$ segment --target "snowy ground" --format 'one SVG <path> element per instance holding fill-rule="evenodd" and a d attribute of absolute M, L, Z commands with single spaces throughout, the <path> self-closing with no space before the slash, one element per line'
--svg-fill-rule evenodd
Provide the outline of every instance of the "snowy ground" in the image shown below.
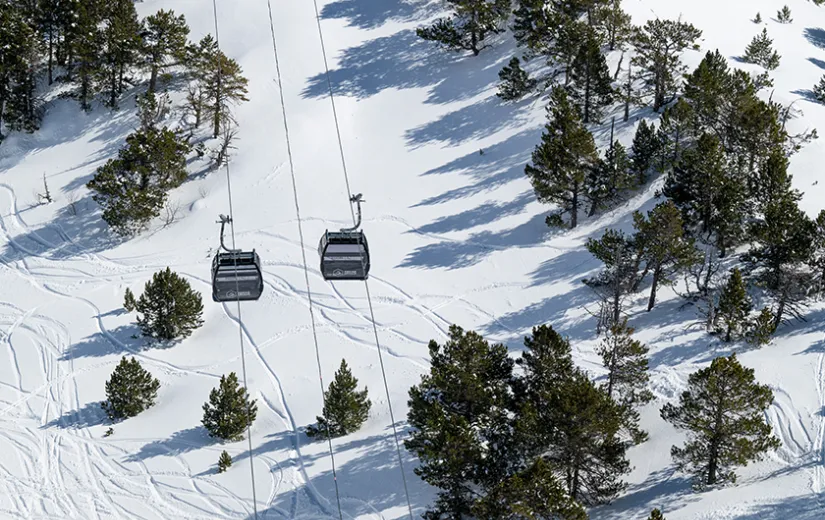
<path fill-rule="evenodd" d="M 223 446 L 211 441 L 200 428 L 201 406 L 221 375 L 241 368 L 236 307 L 211 302 L 208 289 L 210 255 L 218 241 L 217 215 L 229 211 L 224 173 L 197 174 L 171 196 L 182 205 L 182 219 L 121 244 L 110 240 L 85 186 L 97 166 L 114 155 L 136 123 L 132 100 L 120 112 L 83 114 L 73 102 L 51 102 L 42 130 L 33 136 L 14 135 L 0 146 L 0 440 L 0 518 L 248 518 L 253 514 L 246 441 Z M 426 0 L 320 0 L 321 15 L 352 191 L 365 193 L 364 224 L 373 252 L 370 286 L 396 420 L 404 432 L 407 390 L 427 368 L 427 340 L 442 340 L 451 322 L 520 349 L 522 336 L 539 323 L 550 323 L 571 337 L 578 362 L 598 375 L 591 293 L 579 281 L 599 265 L 583 248 L 584 241 L 610 227 L 630 228 L 632 210 L 652 208 L 656 183 L 620 209 L 584 222 L 576 231 L 550 231 L 543 223 L 547 208 L 537 204 L 522 169 L 540 135 L 544 116 L 541 99 L 504 107 L 494 95 L 498 71 L 514 51 L 510 36 L 477 58 L 449 55 L 415 37 L 414 28 L 436 12 Z M 655 402 L 643 414 L 651 441 L 631 451 L 630 490 L 613 504 L 590 512 L 594 520 L 642 519 L 652 507 L 661 507 L 669 519 L 820 519 L 825 517 L 825 349 L 822 306 L 812 308 L 809 322 L 782 329 L 775 343 L 759 351 L 718 344 L 690 325 L 696 316 L 671 293 L 663 293 L 661 303 L 648 315 L 640 303 L 630 322 L 649 346 Z M 250 391 L 261 403 L 252 436 L 258 510 L 261 518 L 338 518 L 327 444 L 308 441 L 300 431 L 321 410 L 321 397 L 283 127 L 266 0 L 219 0 L 220 43 L 223 50 L 239 62 L 250 80 L 250 101 L 237 110 L 240 132 L 232 179 L 238 246 L 258 250 L 265 262 L 266 290 L 260 301 L 242 305 Z M 345 518 L 403 518 L 406 506 L 364 287 L 358 282 L 326 284 L 317 270 L 317 241 L 324 229 L 348 225 L 350 217 L 312 2 L 273 2 L 273 21 L 280 57 L 325 384 L 343 357 L 370 391 L 374 412 L 362 431 L 332 443 Z M 769 416 L 784 446 L 765 462 L 742 469 L 739 486 L 697 495 L 670 465 L 669 448 L 683 437 L 658 417 L 658 408 L 684 388 L 689 373 L 734 350 L 776 394 Z M 782 57 L 773 97 L 804 111 L 792 127 L 825 129 L 825 107 L 807 101 L 808 92 L 825 70 L 825 10 L 803 0 L 788 0 L 795 22 L 782 26 L 771 19 L 784 2 L 763 0 L 709 1 L 623 0 L 637 25 L 650 17 L 682 18 L 703 29 L 702 51 L 685 54 L 691 67 L 709 50 L 718 49 L 740 68 L 735 59 L 760 28 L 749 21 L 759 9 Z M 166 349 L 147 347 L 120 304 L 126 287 L 138 293 L 152 273 L 169 265 L 204 293 L 205 325 L 186 341 Z M 123 354 L 134 355 L 162 382 L 157 405 L 102 437 L 108 426 L 99 408 L 106 379 Z M 791 163 L 795 186 L 806 192 L 803 208 L 813 215 L 824 205 L 818 181 L 825 140 L 806 147 Z M 149 0 L 136 4 L 142 16 L 167 7 L 185 14 L 195 40 L 214 29 L 211 6 L 196 0 Z M 435 493 L 413 474 L 414 458 L 404 454 L 414 512 L 422 513 Z M 51 205 L 35 204 L 44 173 L 57 200 Z M 227 474 L 214 472 L 219 452 L 226 448 L 236 460 Z M 620 139 L 628 144 L 642 111 L 618 128 Z M 594 130 L 603 144 L 610 128 Z"/>

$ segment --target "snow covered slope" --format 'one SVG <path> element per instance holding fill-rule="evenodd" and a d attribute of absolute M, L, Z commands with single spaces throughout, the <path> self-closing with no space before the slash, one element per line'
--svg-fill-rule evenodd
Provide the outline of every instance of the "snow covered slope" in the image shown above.
<path fill-rule="evenodd" d="M 222 374 L 242 371 L 236 306 L 210 302 L 208 265 L 218 239 L 217 215 L 229 212 L 224 172 L 199 173 L 171 195 L 182 207 L 179 221 L 120 244 L 109 239 L 85 186 L 97 167 L 114 155 L 136 123 L 131 101 L 114 115 L 102 108 L 85 115 L 70 101 L 52 101 L 40 133 L 10 136 L 0 147 L 0 480 L 0 518 L 248 518 L 254 510 L 246 441 L 224 446 L 211 441 L 200 428 L 201 406 Z M 579 281 L 598 265 L 582 244 L 608 227 L 630 228 L 632 210 L 652 208 L 656 184 L 624 206 L 571 231 L 551 231 L 522 171 L 545 120 L 540 99 L 502 106 L 494 95 L 498 71 L 515 50 L 509 35 L 476 58 L 447 54 L 415 37 L 414 28 L 438 12 L 428 0 L 318 0 L 351 189 L 365 194 L 364 223 L 373 253 L 370 286 L 395 417 L 403 434 L 408 389 L 427 368 L 427 340 L 442 340 L 452 322 L 518 349 L 531 326 L 548 322 L 571 337 L 577 362 L 599 375 L 592 318 L 585 309 L 594 297 Z M 273 53 L 272 31 L 278 44 L 324 385 L 344 357 L 373 400 L 372 416 L 360 432 L 332 442 L 345 518 L 403 518 L 407 511 L 364 286 L 360 282 L 327 284 L 318 273 L 316 242 L 324 230 L 349 224 L 350 213 L 312 1 L 273 1 L 272 30 L 266 0 L 217 0 L 221 49 L 239 62 L 250 81 L 249 102 L 238 108 L 239 142 L 231 167 L 238 246 L 257 249 L 265 263 L 266 290 L 260 301 L 243 305 L 243 339 L 251 394 L 260 401 L 252 435 L 257 507 L 261 518 L 338 518 L 327 443 L 309 441 L 298 431 L 321 411 L 321 394 Z M 652 507 L 661 507 L 669 520 L 825 518 L 825 350 L 821 307 L 813 307 L 808 323 L 784 328 L 773 345 L 740 356 L 777 395 L 769 416 L 784 445 L 770 460 L 742 469 L 739 486 L 697 495 L 671 466 L 669 448 L 683 437 L 658 417 L 658 408 L 684 388 L 688 374 L 736 348 L 720 345 L 689 325 L 696 316 L 666 291 L 650 315 L 639 306 L 631 321 L 650 348 L 653 389 L 658 398 L 643 414 L 650 441 L 631 451 L 630 490 L 613 504 L 591 511 L 593 520 L 644 519 Z M 716 47 L 733 61 L 760 29 L 749 20 L 760 10 L 783 63 L 774 73 L 777 99 L 802 110 L 793 127 L 825 129 L 825 109 L 805 97 L 825 70 L 825 10 L 803 0 L 787 0 L 796 21 L 783 26 L 770 19 L 783 2 L 764 0 L 623 0 L 637 25 L 652 17 L 682 17 L 703 30 L 702 51 L 684 55 L 691 67 Z M 181 344 L 165 349 L 147 347 L 121 306 L 125 288 L 138 292 L 152 273 L 169 265 L 204 293 L 205 325 Z M 157 405 L 103 437 L 107 425 L 99 408 L 105 381 L 122 355 L 134 355 L 162 382 Z M 817 184 L 825 143 L 819 140 L 791 160 L 795 186 L 806 192 L 803 208 L 813 214 L 823 207 L 823 188 Z M 214 30 L 211 3 L 200 0 L 147 0 L 136 5 L 143 16 L 168 7 L 185 14 L 195 40 Z M 405 452 L 404 466 L 415 513 L 423 512 L 435 492 L 413 475 L 414 458 Z M 51 205 L 35 204 L 44 173 L 57 200 Z M 215 462 L 224 448 L 236 459 L 228 473 L 215 474 Z M 622 142 L 631 141 L 636 119 L 619 129 Z M 603 144 L 610 128 L 593 130 Z"/>

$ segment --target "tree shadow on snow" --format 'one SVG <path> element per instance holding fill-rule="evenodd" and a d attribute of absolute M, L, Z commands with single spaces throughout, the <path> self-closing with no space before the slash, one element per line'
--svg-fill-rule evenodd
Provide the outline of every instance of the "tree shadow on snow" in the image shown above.
<path fill-rule="evenodd" d="M 465 53 L 455 53 L 442 50 L 436 45 L 418 38 L 413 29 L 403 29 L 391 35 L 379 37 L 341 51 L 337 67 L 328 71 L 333 93 L 340 96 L 350 96 L 360 99 L 370 97 L 389 89 L 430 88 L 427 103 L 442 104 L 471 98 L 485 91 L 489 86 L 498 81 L 498 72 L 504 61 L 510 57 L 514 45 L 503 37 L 499 38 L 492 48 L 486 49 L 476 58 Z M 304 98 L 323 98 L 329 94 L 326 72 L 322 72 L 310 78 L 302 93 Z"/>
<path fill-rule="evenodd" d="M 792 94 L 795 94 L 801 97 L 807 101 L 814 103 L 819 103 L 816 98 L 812 90 L 810 89 L 798 89 L 792 91 Z"/>
<path fill-rule="evenodd" d="M 532 189 L 524 192 L 512 200 L 504 202 L 488 201 L 474 208 L 450 216 L 442 217 L 435 221 L 418 228 L 417 232 L 426 233 L 445 233 L 464 230 L 491 223 L 505 217 L 522 213 L 527 205 L 536 199 Z M 416 231 L 406 231 L 411 234 Z"/>
<path fill-rule="evenodd" d="M 154 348 L 162 348 L 166 345 L 159 343 L 151 343 L 146 339 L 140 337 L 141 332 L 139 327 L 134 324 L 120 326 L 110 331 L 100 332 L 95 333 L 68 347 L 60 358 L 62 361 L 88 357 L 101 357 L 111 355 L 120 355 L 125 356 Z"/>
<path fill-rule="evenodd" d="M 822 520 L 825 509 L 821 496 L 810 494 L 791 497 L 768 503 L 754 504 L 749 512 L 740 515 L 735 518 L 738 520 L 785 520 L 789 519 L 798 520 Z"/>
<path fill-rule="evenodd" d="M 528 122 L 532 114 L 532 105 L 526 101 L 516 104 L 503 103 L 496 95 L 491 95 L 481 101 L 469 105 L 448 113 L 436 120 L 407 131 L 405 135 L 408 146 L 415 148 L 432 143 L 443 143 L 449 146 L 457 146 L 468 141 L 481 139 L 494 134 L 499 131 L 510 128 L 516 128 Z M 533 144 L 537 144 L 538 138 Z"/>
<path fill-rule="evenodd" d="M 156 440 L 143 445 L 137 452 L 130 455 L 126 458 L 125 462 L 135 462 L 144 461 L 150 458 L 161 456 L 176 456 L 199 449 L 213 441 L 202 426 L 198 426 L 174 432 L 168 439 Z"/>
<path fill-rule="evenodd" d="M 355 518 L 377 516 L 376 511 L 394 510 L 397 515 L 407 516 L 407 503 L 395 445 L 392 432 L 356 440 L 333 439 L 333 446 L 336 457 L 336 472 L 344 517 Z M 312 477 L 302 489 L 307 497 L 301 501 L 301 517 L 311 518 L 338 517 L 335 499 L 335 483 L 331 471 L 322 471 Z M 412 471 L 417 464 L 416 458 L 401 445 L 401 450 L 406 480 L 415 517 L 419 517 L 434 494 Z M 259 518 L 279 517 L 285 512 L 294 511 L 296 498 L 293 493 L 284 492 L 275 495 L 268 507 L 259 513 Z M 305 464 L 319 458 L 329 458 L 329 453 L 324 449 L 315 457 L 302 457 Z"/>
<path fill-rule="evenodd" d="M 531 219 L 516 227 L 502 231 L 485 231 L 474 233 L 466 240 L 446 240 L 421 246 L 407 256 L 397 267 L 420 268 L 424 269 L 437 268 L 457 269 L 469 267 L 483 261 L 487 256 L 496 251 L 512 248 L 534 247 L 539 246 L 548 230 L 544 221 L 545 215 L 535 215 Z"/>
<path fill-rule="evenodd" d="M 67 260 L 101 252 L 122 243 L 124 239 L 113 235 L 102 220 L 101 215 L 90 195 L 60 209 L 53 220 L 38 228 L 28 228 L 22 233 L 11 237 L 0 252 L 0 256 L 10 261 L 37 257 L 55 261 Z M 2 215 L 4 220 L 11 215 Z"/>
<path fill-rule="evenodd" d="M 608 505 L 599 506 L 590 510 L 591 518 L 598 518 L 602 520 L 626 520 L 632 518 L 646 518 L 653 508 L 659 508 L 667 518 L 668 513 L 676 510 L 692 502 L 700 500 L 701 495 L 692 491 L 690 477 L 676 474 L 675 466 L 653 472 L 644 482 L 630 487 L 627 492 Z"/>
<path fill-rule="evenodd" d="M 821 28 L 817 28 L 809 27 L 804 30 L 804 35 L 808 42 L 821 49 L 825 49 L 825 31 Z"/>
<path fill-rule="evenodd" d="M 108 420 L 108 416 L 101 407 L 99 400 L 94 402 L 88 403 L 78 410 L 70 410 L 64 413 L 60 417 L 56 418 L 42 426 L 41 429 L 47 429 L 57 427 L 65 429 L 82 429 L 102 424 Z"/>
<path fill-rule="evenodd" d="M 440 6 L 432 0 L 337 0 L 323 6 L 320 13 L 321 19 L 347 19 L 349 26 L 367 30 L 377 28 L 388 22 L 403 23 L 423 20 L 439 11 Z"/>
<path fill-rule="evenodd" d="M 825 70 L 825 61 L 816 58 L 810 57 L 812 58 L 808 58 L 808 61 L 820 68 Z"/>
<path fill-rule="evenodd" d="M 435 175 L 457 174 L 469 176 L 476 182 L 464 183 L 459 187 L 436 196 L 430 197 L 414 205 L 413 207 L 434 205 L 471 196 L 492 190 L 515 180 L 525 178 L 524 165 L 530 160 L 532 151 L 540 139 L 541 127 L 537 127 L 521 131 L 483 150 L 483 154 L 474 151 L 436 168 L 424 172 L 422 176 Z"/>

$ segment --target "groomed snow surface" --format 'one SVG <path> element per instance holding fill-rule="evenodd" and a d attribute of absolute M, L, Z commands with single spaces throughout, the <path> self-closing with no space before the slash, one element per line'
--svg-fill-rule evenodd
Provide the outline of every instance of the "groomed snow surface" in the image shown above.
<path fill-rule="evenodd" d="M 241 371 L 237 307 L 210 301 L 208 267 L 218 239 L 217 214 L 229 212 L 224 172 L 204 172 L 204 162 L 192 162 L 192 179 L 170 196 L 181 208 L 179 221 L 165 227 L 159 220 L 142 236 L 122 243 L 111 239 L 85 186 L 97 167 L 113 156 L 136 125 L 132 92 L 116 113 L 100 107 L 85 115 L 73 101 L 51 100 L 41 132 L 9 137 L 0 151 L 0 518 L 251 518 L 253 509 L 246 441 L 222 445 L 208 438 L 201 427 L 202 405 L 222 374 Z M 515 51 L 510 34 L 476 58 L 446 53 L 414 36 L 414 28 L 438 13 L 426 0 L 318 0 L 352 192 L 364 192 L 364 223 L 373 253 L 370 287 L 398 429 L 404 435 L 407 391 L 428 368 L 427 341 L 443 339 L 454 322 L 518 351 L 532 326 L 547 322 L 571 337 L 576 361 L 598 377 L 602 372 L 595 348 L 594 295 L 579 280 L 600 267 L 582 245 L 611 226 L 630 230 L 632 210 L 650 210 L 659 181 L 621 207 L 569 230 L 551 231 L 543 223 L 548 208 L 537 203 L 523 171 L 545 121 L 542 99 L 503 106 L 495 96 L 497 73 Z M 628 492 L 611 504 L 591 511 L 593 520 L 643 519 L 656 506 L 670 519 L 825 519 L 825 349 L 822 306 L 812 306 L 807 322 L 783 327 L 774 343 L 758 351 L 722 344 L 690 325 L 698 318 L 673 292 L 664 291 L 654 312 L 644 313 L 645 294 L 634 305 L 631 322 L 650 349 L 652 388 L 658 398 L 642 414 L 651 440 L 632 450 Z M 259 302 L 243 304 L 243 336 L 250 391 L 260 404 L 252 439 L 259 518 L 338 518 L 327 443 L 309 442 L 301 430 L 321 411 L 321 397 L 266 0 L 218 0 L 221 48 L 240 63 L 249 81 L 249 99 L 236 113 L 241 129 L 231 169 L 238 246 L 257 249 L 263 259 L 266 287 Z M 278 47 L 325 386 L 344 357 L 373 399 L 372 415 L 361 431 L 333 442 L 344 519 L 404 518 L 407 511 L 364 286 L 358 282 L 325 283 L 318 272 L 317 241 L 324 230 L 349 225 L 350 215 L 312 1 L 273 1 L 273 24 Z M 658 417 L 658 408 L 685 388 L 688 374 L 733 351 L 776 393 L 767 415 L 784 446 L 765 461 L 742 469 L 738 486 L 704 493 L 693 493 L 685 476 L 673 470 L 668 450 L 685 437 Z M 825 70 L 825 10 L 803 0 L 788 0 L 795 22 L 782 26 L 773 19 L 784 0 L 623 0 L 636 25 L 652 17 L 685 19 L 703 30 L 702 51 L 685 53 L 685 61 L 694 68 L 707 50 L 719 49 L 734 66 L 757 70 L 734 59 L 761 28 L 749 20 L 760 10 L 783 61 L 775 72 L 775 99 L 801 110 L 791 129 L 825 128 L 825 108 L 810 101 L 808 92 Z M 205 325 L 180 344 L 168 348 L 148 347 L 121 304 L 126 287 L 138 294 L 152 274 L 168 265 L 204 294 Z M 99 407 L 106 381 L 122 355 L 133 355 L 162 382 L 156 406 L 116 426 L 114 436 L 102 437 L 109 425 Z M 825 144 L 820 139 L 791 160 L 795 186 L 805 192 L 803 208 L 813 216 L 822 208 L 824 191 L 818 184 Z M 165 7 L 186 15 L 193 41 L 214 30 L 211 3 L 203 0 L 147 0 L 136 5 L 142 17 Z M 415 457 L 403 452 L 414 513 L 419 517 L 436 493 L 414 475 Z M 616 124 L 619 137 L 628 146 L 639 118 L 653 115 L 638 109 L 627 123 Z M 36 204 L 44 173 L 56 200 L 52 205 Z M 235 462 L 226 474 L 215 473 L 220 450 L 227 449 Z M 602 146 L 610 138 L 608 125 L 593 130 Z"/>

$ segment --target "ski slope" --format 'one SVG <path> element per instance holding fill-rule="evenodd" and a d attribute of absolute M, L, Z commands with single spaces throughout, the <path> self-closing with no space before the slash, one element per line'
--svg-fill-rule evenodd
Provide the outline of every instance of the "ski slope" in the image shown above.
<path fill-rule="evenodd" d="M 123 242 L 110 238 L 84 185 L 137 125 L 132 91 L 114 114 L 101 107 L 85 115 L 75 103 L 52 98 L 41 132 L 10 136 L 0 149 L 0 518 L 142 518 L 253 518 L 253 500 L 246 441 L 222 445 L 208 438 L 200 425 L 202 404 L 223 373 L 240 372 L 242 337 L 250 391 L 260 405 L 251 438 L 258 518 L 322 519 L 339 517 L 327 443 L 309 441 L 301 431 L 321 411 L 321 389 L 301 252 L 305 248 L 324 386 L 344 357 L 373 400 L 371 418 L 359 432 L 332 442 L 344 519 L 406 518 L 407 508 L 364 285 L 357 282 L 326 283 L 318 271 L 317 242 L 324 230 L 351 224 L 348 200 L 313 2 L 273 0 L 271 20 L 266 0 L 217 0 L 221 50 L 238 61 L 249 80 L 249 101 L 236 109 L 240 137 L 230 167 L 237 247 L 255 248 L 263 258 L 266 288 L 259 302 L 242 304 L 242 330 L 235 305 L 213 303 L 209 295 L 209 267 L 218 239 L 217 216 L 229 212 L 225 172 L 207 172 L 198 160 L 191 164 L 192 179 L 171 194 L 181 218 L 166 227 L 159 221 L 138 238 Z M 396 423 L 404 436 L 407 391 L 428 368 L 427 341 L 444 339 L 452 322 L 518 349 L 532 326 L 548 322 L 571 338 L 577 362 L 598 377 L 593 294 L 579 280 L 600 267 L 582 245 L 611 226 L 630 230 L 632 211 L 652 209 L 659 180 L 620 208 L 581 223 L 576 230 L 550 230 L 522 170 L 543 129 L 544 111 L 541 98 L 503 106 L 495 96 L 497 73 L 515 51 L 510 34 L 477 57 L 449 54 L 415 37 L 414 28 L 439 13 L 428 0 L 318 0 L 350 188 L 364 194 L 364 224 L 372 250 L 370 289 Z M 650 349 L 651 381 L 657 400 L 642 412 L 651 440 L 631 450 L 630 489 L 612 504 L 591 510 L 593 520 L 643 519 L 656 506 L 671 520 L 824 519 L 825 513 L 825 305 L 812 305 L 808 322 L 782 328 L 774 343 L 758 351 L 719 343 L 691 325 L 697 316 L 667 289 L 652 313 L 644 313 L 645 293 L 634 304 L 631 324 Z M 763 462 L 741 469 L 737 487 L 696 494 L 672 466 L 668 450 L 685 437 L 658 418 L 658 408 L 685 388 L 689 373 L 734 350 L 776 394 L 768 416 L 784 446 Z M 825 128 L 825 107 L 809 101 L 809 91 L 825 71 L 825 10 L 803 0 L 788 0 L 795 22 L 783 26 L 772 20 L 783 1 L 623 0 L 636 25 L 652 17 L 682 18 L 703 30 L 702 50 L 683 56 L 692 69 L 708 50 L 720 49 L 733 66 L 757 70 L 734 59 L 761 28 L 749 21 L 760 10 L 783 63 L 774 73 L 775 98 L 800 110 L 790 129 Z M 153 273 L 169 265 L 204 294 L 204 326 L 178 345 L 159 349 L 136 337 L 134 317 L 121 308 L 126 287 L 138 294 Z M 109 425 L 99 406 L 109 374 L 123 355 L 133 355 L 162 382 L 156 406 L 116 426 L 114 436 L 102 437 Z M 825 142 L 813 142 L 791 160 L 795 186 L 805 192 L 802 207 L 813 216 L 825 205 L 819 180 Z M 136 4 L 141 17 L 167 7 L 185 15 L 194 41 L 215 30 L 211 4 L 202 0 L 147 0 Z M 304 242 L 300 238 L 273 52 L 273 33 L 277 43 Z M 436 493 L 414 475 L 415 457 L 402 452 L 414 514 L 422 514 Z M 643 109 L 617 125 L 618 138 L 629 146 L 638 118 L 655 115 Z M 44 174 L 57 201 L 44 206 L 36 202 Z M 235 461 L 227 473 L 216 474 L 217 457 L 226 448 Z M 600 144 L 609 140 L 609 125 L 593 129 Z"/>

